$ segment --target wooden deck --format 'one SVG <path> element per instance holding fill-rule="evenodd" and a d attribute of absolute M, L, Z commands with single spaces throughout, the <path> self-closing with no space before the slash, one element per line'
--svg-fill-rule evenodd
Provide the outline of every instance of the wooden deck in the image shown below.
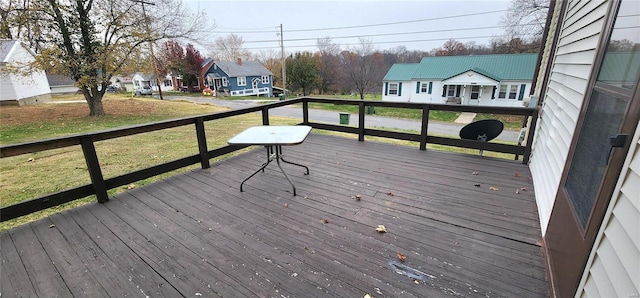
<path fill-rule="evenodd" d="M 285 169 L 297 187 L 298 196 L 293 198 L 291 187 L 274 164 L 245 183 L 245 192 L 239 192 L 239 183 L 265 160 L 265 149 L 257 149 L 214 164 L 208 170 L 196 170 L 120 194 L 104 204 L 94 204 L 57 214 L 43 220 L 15 228 L 1 234 L 1 297 L 25 296 L 98 297 L 110 296 L 145 297 L 363 297 L 366 293 L 376 297 L 548 297 L 536 207 L 528 167 L 516 162 L 441 152 L 313 134 L 302 145 L 283 148 L 287 160 L 309 165 L 311 173 L 307 177 L 301 168 L 284 164 Z M 385 225 L 388 233 L 376 233 L 375 227 Z M 398 260 L 398 251 L 407 257 L 405 263 Z"/>

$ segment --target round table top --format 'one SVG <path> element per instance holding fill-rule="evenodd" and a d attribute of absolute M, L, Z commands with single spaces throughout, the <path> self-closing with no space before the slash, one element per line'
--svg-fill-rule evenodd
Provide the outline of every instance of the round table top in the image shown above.
<path fill-rule="evenodd" d="M 465 126 L 460 130 L 459 135 L 461 139 L 473 140 L 484 141 L 489 141 L 497 137 L 502 131 L 504 127 L 503 123 L 501 121 L 493 119 L 486 119 L 473 122 Z"/>

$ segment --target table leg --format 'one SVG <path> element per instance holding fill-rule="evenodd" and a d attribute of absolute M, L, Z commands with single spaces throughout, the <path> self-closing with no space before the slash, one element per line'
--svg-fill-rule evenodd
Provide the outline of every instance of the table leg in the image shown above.
<path fill-rule="evenodd" d="M 267 150 L 267 161 L 261 165 L 261 167 L 252 174 L 242 181 L 240 187 L 240 191 L 243 192 L 243 184 L 251 178 L 261 171 L 264 172 L 264 170 L 273 159 L 273 150 L 272 146 L 264 146 Z"/>
<path fill-rule="evenodd" d="M 280 160 L 281 160 L 286 163 L 294 165 L 305 168 L 306 170 L 306 171 L 305 175 L 309 175 L 309 168 L 306 166 L 296 163 L 285 160 L 282 156 L 282 151 L 281 146 L 278 147 L 280 147 L 278 155 L 280 156 Z M 276 150 L 278 150 L 277 148 Z"/>
<path fill-rule="evenodd" d="M 244 183 L 261 171 L 264 172 L 264 169 L 275 159 L 278 167 L 292 187 L 293 189 L 293 195 L 296 196 L 296 190 L 295 186 L 282 167 L 280 163 L 280 159 L 281 160 L 286 163 L 302 167 L 306 169 L 305 175 L 309 175 L 309 167 L 299 164 L 287 161 L 282 158 L 282 146 L 276 145 L 274 146 L 264 146 L 267 150 L 267 161 L 257 170 L 241 182 L 240 191 L 243 192 L 243 187 Z"/>

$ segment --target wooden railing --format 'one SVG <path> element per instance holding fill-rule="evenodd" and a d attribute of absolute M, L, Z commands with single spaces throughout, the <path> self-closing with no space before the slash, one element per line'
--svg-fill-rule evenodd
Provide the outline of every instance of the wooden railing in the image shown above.
<path fill-rule="evenodd" d="M 420 142 L 420 150 L 426 150 L 427 143 L 500 152 L 523 156 L 523 163 L 528 163 L 533 133 L 528 134 L 526 146 L 482 142 L 443 137 L 429 136 L 427 132 L 429 121 L 429 112 L 435 110 L 516 115 L 532 117 L 531 128 L 536 126 L 538 110 L 534 108 L 491 107 L 475 106 L 455 106 L 449 105 L 330 99 L 308 97 L 276 102 L 254 107 L 140 125 L 104 131 L 12 145 L 0 146 L 0 158 L 8 157 L 77 145 L 81 146 L 92 184 L 76 187 L 0 208 L 0 221 L 5 221 L 95 194 L 98 202 L 105 202 L 109 200 L 107 190 L 115 188 L 198 163 L 204 168 L 210 168 L 209 160 L 241 149 L 247 146 L 225 146 L 210 150 L 207 146 L 206 134 L 204 122 L 261 111 L 263 125 L 269 125 L 269 109 L 302 103 L 303 118 L 301 123 L 318 129 L 357 134 L 359 141 L 364 141 L 365 135 Z M 102 171 L 94 145 L 95 142 L 177 127 L 194 124 L 198 145 L 198 153 L 168 162 L 107 179 L 103 178 Z M 370 106 L 417 109 L 422 111 L 422 122 L 420 134 L 407 133 L 365 128 L 365 108 Z M 355 105 L 359 107 L 358 127 L 310 122 L 309 117 L 309 102 L 343 105 Z"/>

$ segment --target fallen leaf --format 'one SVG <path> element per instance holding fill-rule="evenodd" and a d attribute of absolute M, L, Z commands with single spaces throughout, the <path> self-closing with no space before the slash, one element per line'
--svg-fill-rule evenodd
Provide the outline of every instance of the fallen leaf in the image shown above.
<path fill-rule="evenodd" d="M 357 200 L 355 201 L 360 201 L 361 199 L 361 195 L 360 194 L 356 194 L 355 199 Z"/>
<path fill-rule="evenodd" d="M 388 192 L 387 195 L 391 196 L 395 196 L 394 195 L 392 192 Z"/>
<path fill-rule="evenodd" d="M 212 228 L 208 228 L 208 231 L 212 231 L 213 229 Z"/>
<path fill-rule="evenodd" d="M 49 227 L 49 228 L 53 228 L 57 226 L 55 224 L 51 224 Z"/>
<path fill-rule="evenodd" d="M 488 190 L 496 191 L 500 190 L 496 187 L 492 186 L 488 188 L 490 189 Z"/>
<path fill-rule="evenodd" d="M 414 280 L 415 285 L 416 284 L 420 284 L 421 283 L 417 280 Z"/>
<path fill-rule="evenodd" d="M 522 191 L 527 191 L 528 190 L 527 187 L 523 187 L 519 189 Z"/>
<path fill-rule="evenodd" d="M 387 231 L 386 232 L 386 227 L 383 225 L 378 225 L 378 226 L 375 230 L 380 233 L 386 233 Z"/>
<path fill-rule="evenodd" d="M 472 172 L 472 175 L 478 175 L 478 172 Z"/>
<path fill-rule="evenodd" d="M 330 222 L 326 219 L 324 219 L 321 221 L 325 224 L 329 223 Z"/>
<path fill-rule="evenodd" d="M 303 199 L 308 199 L 308 196 L 304 196 Z"/>
<path fill-rule="evenodd" d="M 401 262 L 405 262 L 406 258 L 407 257 L 403 254 L 399 252 L 397 252 L 397 256 L 398 258 Z"/>
<path fill-rule="evenodd" d="M 520 193 L 520 189 L 517 188 L 515 191 L 516 194 L 519 194 Z"/>
<path fill-rule="evenodd" d="M 477 183 L 473 185 L 476 187 L 480 187 L 482 185 L 478 183 Z"/>
<path fill-rule="evenodd" d="M 136 186 L 135 184 L 129 184 L 127 187 L 128 190 L 134 189 Z"/>
<path fill-rule="evenodd" d="M 362 298 L 372 298 L 374 297 L 369 294 L 367 294 Z"/>
<path fill-rule="evenodd" d="M 284 205 L 285 208 L 288 208 L 288 203 L 285 202 Z"/>
<path fill-rule="evenodd" d="M 29 157 L 28 162 L 32 162 L 36 160 L 34 158 L 30 158 Z"/>
<path fill-rule="evenodd" d="M 515 177 L 521 177 L 521 174 L 517 172 L 515 173 Z"/>

